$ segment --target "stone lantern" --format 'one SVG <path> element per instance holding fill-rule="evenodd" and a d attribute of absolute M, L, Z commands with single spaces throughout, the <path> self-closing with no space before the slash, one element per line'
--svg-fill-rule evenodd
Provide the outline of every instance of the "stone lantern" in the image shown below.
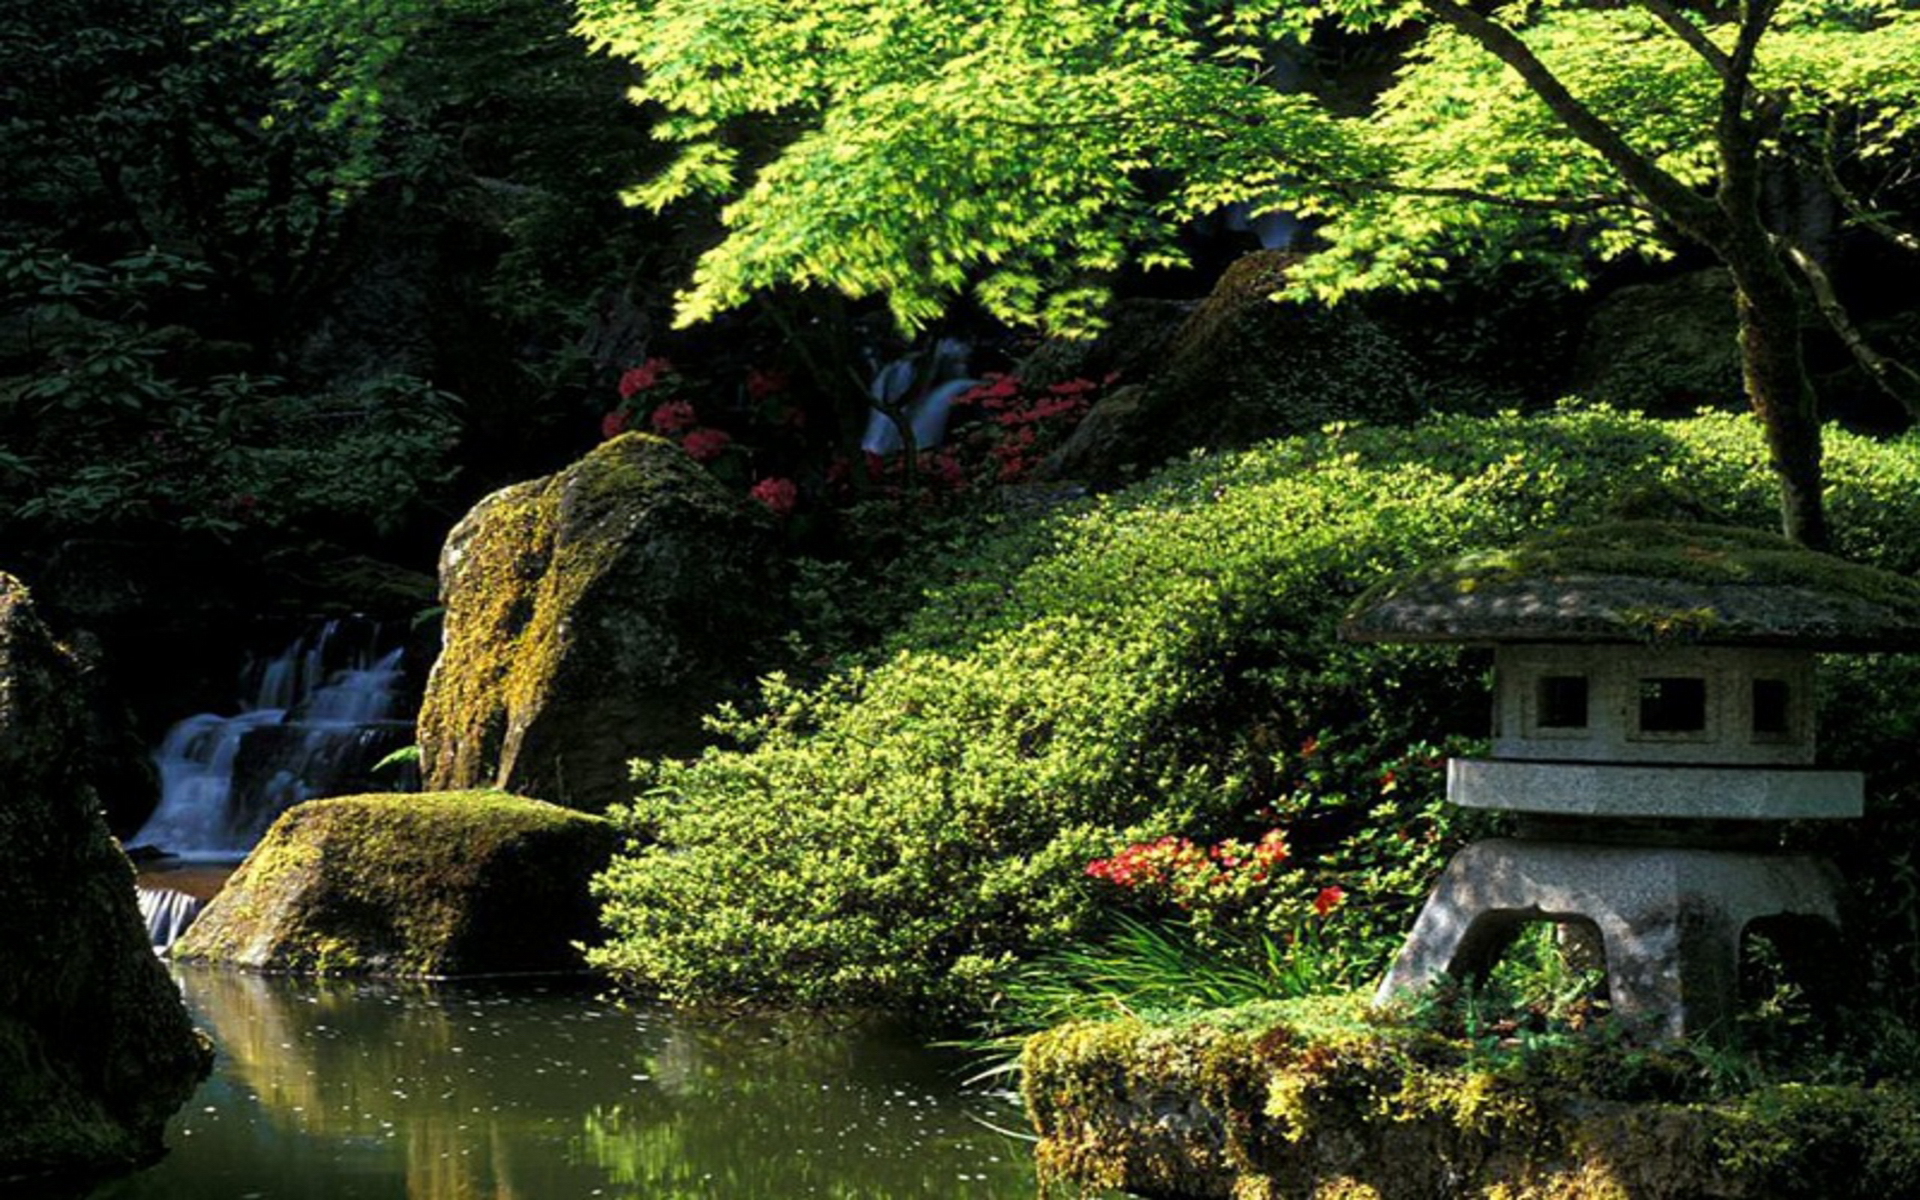
<path fill-rule="evenodd" d="M 1838 929 L 1840 880 L 1824 860 L 1777 850 L 1780 821 L 1858 818 L 1864 789 L 1858 771 L 1816 769 L 1813 700 L 1816 651 L 1920 650 L 1920 583 L 1806 550 L 1773 535 L 1726 527 L 1658 522 L 1623 522 L 1551 534 L 1509 551 L 1466 555 L 1394 579 L 1357 602 L 1342 632 L 1361 641 L 1474 643 L 1493 647 L 1496 697 L 1491 755 L 1448 762 L 1449 802 L 1516 814 L 1516 836 L 1473 843 L 1452 860 L 1375 998 L 1378 1003 L 1423 988 L 1441 976 L 1484 977 L 1524 924 L 1588 922 L 1599 934 L 1614 1012 L 1675 1038 L 1712 1026 L 1734 1012 L 1742 935 L 1753 921 L 1787 916 Z"/>

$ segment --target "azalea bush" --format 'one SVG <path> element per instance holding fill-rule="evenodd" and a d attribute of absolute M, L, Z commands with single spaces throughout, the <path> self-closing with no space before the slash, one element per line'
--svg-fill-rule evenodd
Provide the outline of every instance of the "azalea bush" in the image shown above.
<path fill-rule="evenodd" d="M 1100 977 L 1132 975 L 1143 980 L 1157 973 L 1141 964 L 1123 973 L 1115 970 L 1147 950 L 1150 958 L 1194 963 L 1182 974 L 1236 977 L 1245 993 L 1241 1000 L 1283 998 L 1350 982 L 1355 959 L 1342 926 L 1349 893 L 1328 871 L 1307 869 L 1292 857 L 1285 829 L 1273 828 L 1252 839 L 1227 838 L 1208 844 L 1172 834 L 1135 844 L 1086 865 L 1086 875 L 1109 885 L 1110 895 L 1099 896 L 1115 910 L 1111 933 L 1072 954 L 1042 961 L 1014 991 L 1031 996 L 1044 989 L 1078 989 L 1098 1004 L 1111 1005 L 1116 998 Z M 1178 983 L 1166 990 L 1179 995 Z"/>
<path fill-rule="evenodd" d="M 1570 410 L 1551 417 L 1437 418 L 1412 428 L 1335 428 L 1229 456 L 1184 462 L 1125 492 L 1026 518 L 1008 514 L 947 550 L 939 582 L 878 651 L 813 684 L 771 679 L 756 710 L 723 714 L 717 724 L 734 742 L 690 762 L 640 763 L 636 800 L 616 814 L 629 842 L 597 884 L 610 937 L 595 961 L 635 985 L 679 998 L 990 1009 L 1018 964 L 1097 944 L 1143 898 L 1087 871 L 1142 844 L 1258 847 L 1271 829 L 1284 829 L 1292 884 L 1276 902 L 1319 934 L 1283 951 L 1342 964 L 1334 976 L 1356 979 L 1382 968 L 1470 818 L 1443 805 L 1442 760 L 1486 735 L 1486 663 L 1454 647 L 1350 645 L 1336 636 L 1341 613 L 1361 591 L 1398 570 L 1470 547 L 1507 545 L 1537 528 L 1602 518 L 1624 492 L 1678 485 L 1729 521 L 1766 528 L 1775 514 L 1765 451 L 1751 420 L 1725 415 L 1663 423 L 1604 410 Z M 1920 446 L 1833 434 L 1829 462 L 1842 553 L 1906 572 L 1920 564 Z M 1916 737 L 1912 704 L 1887 717 L 1885 737 Z M 1328 886 L 1342 889 L 1327 913 L 1306 914 Z"/>

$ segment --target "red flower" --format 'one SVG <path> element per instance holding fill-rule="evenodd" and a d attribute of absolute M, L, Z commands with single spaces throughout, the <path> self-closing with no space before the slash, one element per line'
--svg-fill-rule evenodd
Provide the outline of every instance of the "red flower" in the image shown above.
<path fill-rule="evenodd" d="M 755 401 L 760 401 L 789 390 L 789 378 L 785 373 L 777 371 L 765 371 L 755 368 L 748 371 L 745 386 L 749 398 Z"/>
<path fill-rule="evenodd" d="M 923 467 L 938 484 L 952 490 L 962 489 L 967 483 L 966 473 L 959 461 L 951 453 L 942 452 L 932 456 L 930 462 L 923 463 Z"/>
<path fill-rule="evenodd" d="M 679 433 L 692 428 L 698 423 L 698 417 L 690 401 L 676 400 L 662 404 L 655 409 L 650 417 L 650 424 L 655 433 L 666 435 Z"/>
<path fill-rule="evenodd" d="M 702 427 L 689 431 L 681 442 L 682 447 L 690 457 L 700 462 L 710 462 L 719 457 L 731 442 L 730 436 L 721 429 Z"/>
<path fill-rule="evenodd" d="M 1096 389 L 1098 385 L 1089 380 L 1079 378 L 1051 385 L 1046 389 L 1055 396 L 1073 396 L 1082 394 Z"/>
<path fill-rule="evenodd" d="M 1321 890 L 1313 901 L 1313 907 L 1317 915 L 1324 918 L 1341 905 L 1346 896 L 1345 890 L 1337 886 L 1329 886 Z"/>
<path fill-rule="evenodd" d="M 630 425 L 630 415 L 625 409 L 615 409 L 604 416 L 600 426 L 602 439 L 609 439 L 627 430 Z"/>
<path fill-rule="evenodd" d="M 777 516 L 785 516 L 792 512 L 798 501 L 798 488 L 792 480 L 781 477 L 771 477 L 760 480 L 750 490 L 749 495 Z"/>
<path fill-rule="evenodd" d="M 666 358 L 654 357 L 646 360 L 639 366 L 630 369 L 623 373 L 618 384 L 619 395 L 624 399 L 630 399 L 637 393 L 655 386 L 672 370 L 672 364 Z"/>
<path fill-rule="evenodd" d="M 1283 861 L 1291 854 L 1284 830 L 1275 828 L 1264 834 L 1254 849 L 1254 860 L 1263 865 L 1272 865 Z"/>

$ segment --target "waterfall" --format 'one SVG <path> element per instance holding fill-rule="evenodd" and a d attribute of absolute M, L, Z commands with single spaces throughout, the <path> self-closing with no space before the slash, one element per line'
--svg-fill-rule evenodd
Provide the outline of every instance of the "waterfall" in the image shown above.
<path fill-rule="evenodd" d="M 204 906 L 204 901 L 184 891 L 142 884 L 137 889 L 138 905 L 155 952 L 165 953 L 188 928 Z"/>
<path fill-rule="evenodd" d="M 249 665 L 241 686 L 247 698 L 236 715 L 198 714 L 179 722 L 166 734 L 155 756 L 161 779 L 161 800 L 154 814 L 130 842 L 186 856 L 231 857 L 247 852 L 279 814 L 302 800 L 377 786 L 367 772 L 382 756 L 410 741 L 412 722 L 396 714 L 403 684 L 402 649 L 382 650 L 378 628 L 363 620 L 335 619 L 298 638 L 275 655 Z"/>
<path fill-rule="evenodd" d="M 971 347 L 956 338 L 942 338 L 929 350 L 897 358 L 881 366 L 869 384 L 869 393 L 875 401 L 862 442 L 863 451 L 883 455 L 900 453 L 904 448 L 900 430 L 889 410 L 901 413 L 912 431 L 917 451 L 933 448 L 943 442 L 953 401 L 981 381 L 965 377 Z"/>

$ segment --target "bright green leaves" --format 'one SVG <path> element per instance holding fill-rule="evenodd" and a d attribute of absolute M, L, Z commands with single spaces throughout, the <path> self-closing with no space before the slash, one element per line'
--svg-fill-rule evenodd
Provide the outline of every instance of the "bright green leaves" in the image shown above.
<path fill-rule="evenodd" d="M 1920 119 L 1920 13 L 1909 8 L 1878 4 L 1828 5 L 1791 5 L 1764 45 L 1758 72 L 1761 87 L 1788 100 L 1787 133 L 1817 140 L 1825 137 L 1829 121 L 1843 122 L 1849 131 L 1846 152 L 1868 161 L 1904 152 L 1901 143 L 1912 136 Z"/>
<path fill-rule="evenodd" d="M 1308 263 L 1301 286 L 1331 298 L 1350 290 L 1427 285 L 1460 261 L 1529 258 L 1560 266 L 1575 281 L 1583 252 L 1660 254 L 1664 232 L 1601 155 L 1578 140 L 1516 74 L 1466 36 L 1442 28 L 1429 32 L 1369 119 L 1354 122 L 1379 152 L 1394 163 L 1381 186 L 1362 188 L 1316 208 L 1330 218 L 1331 253 Z M 1523 30 L 1529 48 L 1595 113 L 1619 130 L 1637 151 L 1680 180 L 1704 188 L 1713 169 L 1711 134 L 1718 82 L 1707 63 L 1638 9 L 1545 10 Z"/>
<path fill-rule="evenodd" d="M 638 194 L 651 205 L 700 190 L 731 195 L 726 237 L 682 299 L 681 320 L 698 321 L 779 283 L 833 288 L 853 296 L 885 295 L 902 325 L 924 324 L 966 289 L 1002 317 L 1078 327 L 1098 302 L 1100 277 L 1119 261 L 1173 261 L 1172 226 L 1232 203 L 1317 216 L 1333 251 L 1315 258 L 1298 285 L 1325 298 L 1364 288 L 1426 286 L 1457 261 L 1537 258 L 1575 274 L 1585 255 L 1664 254 L 1670 230 L 1619 174 L 1481 43 L 1434 21 L 1367 116 L 1339 119 L 1310 92 L 1284 93 L 1276 86 L 1327 22 L 1355 31 L 1404 24 L 1426 14 L 1417 0 L 1016 0 L 803 0 L 578 0 L 582 31 L 598 45 L 645 68 L 640 99 L 707 125 L 698 133 L 667 123 L 659 133 L 689 145 L 685 159 Z M 1720 170 L 1713 138 L 1722 81 L 1700 48 L 1637 5 L 1598 6 L 1549 0 L 1496 14 L 1567 90 L 1667 180 L 1705 196 Z M 1804 1 L 1786 7 L 1759 48 L 1756 94 L 1786 102 L 1783 136 L 1862 162 L 1890 152 L 1920 114 L 1920 15 L 1888 0 Z M 1731 47 L 1732 21 L 1688 12 L 1706 44 Z"/>
<path fill-rule="evenodd" d="M 808 690 L 773 681 L 760 718 L 727 722 L 744 746 L 648 766 L 646 795 L 618 819 L 636 840 L 599 882 L 611 938 L 596 960 L 630 980 L 679 996 L 819 1004 L 980 1005 L 991 1001 L 994 966 L 1054 949 L 1089 931 L 1106 897 L 1085 867 L 1131 843 L 1173 833 L 1208 840 L 1285 824 L 1299 860 L 1325 870 L 1350 894 L 1326 951 L 1377 967 L 1429 885 L 1442 855 L 1433 742 L 1482 732 L 1484 684 L 1452 651 L 1344 644 L 1334 630 L 1351 599 L 1392 572 L 1471 546 L 1507 546 L 1543 526 L 1596 520 L 1622 491 L 1675 482 L 1734 519 L 1764 522 L 1772 504 L 1755 423 L 1728 413 L 1663 423 L 1600 410 L 1545 417 L 1443 418 L 1416 427 L 1339 429 L 1174 467 L 1102 502 L 1008 525 L 959 550 L 952 581 L 900 624 L 885 658 Z M 1920 523 L 1915 446 L 1833 437 L 1835 499 L 1853 558 L 1911 571 Z"/>
<path fill-rule="evenodd" d="M 832 288 L 852 296 L 884 295 L 902 326 L 924 325 L 967 289 L 1000 316 L 1076 329 L 1091 324 L 1103 294 L 1098 279 L 1130 261 L 1171 262 L 1176 256 L 1171 223 L 1234 199 L 1277 192 L 1291 162 L 1347 154 L 1339 127 L 1315 106 L 1271 89 L 1254 66 L 1221 65 L 1220 52 L 1254 28 L 1215 5 L 1161 0 L 1027 0 L 1017 3 L 822 0 L 776 10 L 754 0 L 674 0 L 650 5 L 584 0 L 580 28 L 601 47 L 631 56 L 648 71 L 638 96 L 676 114 L 735 124 L 692 139 L 681 163 L 635 195 L 650 204 L 727 183 L 736 161 L 728 148 L 756 118 L 779 117 L 782 139 L 724 212 L 729 238 L 706 257 L 681 301 L 680 320 L 698 321 L 777 284 Z"/>

